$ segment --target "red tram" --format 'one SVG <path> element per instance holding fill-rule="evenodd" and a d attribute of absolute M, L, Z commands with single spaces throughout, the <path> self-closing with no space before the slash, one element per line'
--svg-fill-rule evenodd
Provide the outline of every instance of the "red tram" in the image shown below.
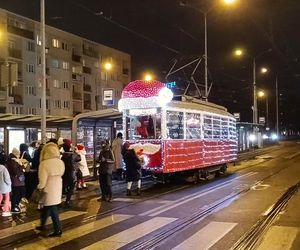
<path fill-rule="evenodd" d="M 119 103 L 119 110 L 123 112 L 123 127 L 125 139 L 130 142 L 131 148 L 134 148 L 136 152 L 144 157 L 144 162 L 143 169 L 150 171 L 155 175 L 176 173 L 180 173 L 188 171 L 201 177 L 205 177 L 211 172 L 225 172 L 227 167 L 226 164 L 235 160 L 237 155 L 236 119 L 223 107 L 212 103 L 199 100 L 191 97 L 183 96 L 181 101 L 177 101 L 173 100 L 173 92 L 162 83 L 158 81 L 144 81 L 138 80 L 129 83 L 124 89 L 122 93 L 122 97 Z"/>

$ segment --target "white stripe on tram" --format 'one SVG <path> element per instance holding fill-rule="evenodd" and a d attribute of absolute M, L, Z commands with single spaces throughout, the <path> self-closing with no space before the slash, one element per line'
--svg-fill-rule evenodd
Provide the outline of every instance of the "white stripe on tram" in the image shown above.
<path fill-rule="evenodd" d="M 33 229 L 40 224 L 40 220 L 39 219 L 33 221 L 22 224 L 21 224 L 7 228 L 0 230 L 0 239 L 6 238 L 10 236 L 25 232 Z M 61 221 L 86 214 L 88 212 L 76 211 L 69 211 L 58 214 Z M 52 223 L 50 218 L 48 218 L 47 222 L 47 226 L 48 225 Z"/>
<path fill-rule="evenodd" d="M 156 216 L 162 213 L 171 209 L 179 206 L 197 198 L 204 196 L 211 193 L 224 187 L 232 184 L 232 182 L 238 179 L 245 177 L 251 176 L 257 173 L 250 172 L 250 173 L 245 174 L 237 177 L 233 179 L 217 185 L 206 190 L 198 192 L 188 195 L 169 203 L 152 209 L 147 211 L 140 214 L 140 216 L 147 216 L 145 215 L 152 216 Z"/>
<path fill-rule="evenodd" d="M 292 249 L 293 242 L 295 239 L 299 231 L 299 228 L 295 227 L 294 227 L 273 226 L 272 226 L 268 232 L 266 234 L 262 242 L 258 248 L 256 249 L 261 250 L 270 250 L 268 249 L 277 250 L 287 250 Z"/>
<path fill-rule="evenodd" d="M 107 227 L 123 221 L 133 217 L 132 215 L 128 215 L 116 214 L 117 215 L 112 215 L 78 227 L 65 231 L 63 231 L 63 233 L 62 237 L 58 238 L 43 238 L 36 242 L 25 245 L 17 249 L 35 249 L 42 250 L 51 248 L 73 240 L 77 238 Z"/>
<path fill-rule="evenodd" d="M 103 249 L 104 250 L 108 250 L 106 249 L 112 250 L 120 248 L 128 244 L 129 243 L 134 241 L 164 226 L 169 224 L 176 220 L 176 218 L 158 217 L 156 217 L 123 231 L 107 238 L 99 241 L 87 247 L 83 248 L 83 250 L 92 250 L 96 249 L 99 250 Z"/>
<path fill-rule="evenodd" d="M 206 226 L 190 237 L 174 248 L 172 249 L 175 250 L 190 250 L 188 249 L 195 250 L 193 249 L 202 250 L 206 250 L 213 246 L 216 243 L 235 227 L 238 223 L 216 222 L 211 222 Z"/>

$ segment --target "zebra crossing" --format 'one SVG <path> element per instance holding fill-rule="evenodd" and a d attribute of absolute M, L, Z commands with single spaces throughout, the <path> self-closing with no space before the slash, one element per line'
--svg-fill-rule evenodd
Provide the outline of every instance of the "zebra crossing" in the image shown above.
<path fill-rule="evenodd" d="M 157 233 L 164 228 L 179 220 L 179 218 L 155 216 L 139 216 L 123 214 L 113 214 L 78 226 L 64 230 L 62 237 L 58 238 L 52 238 L 34 237 L 25 243 L 14 246 L 12 249 L 18 249 L 23 250 L 36 249 L 40 250 L 47 249 L 82 249 L 86 250 L 99 249 L 130 249 L 130 245 L 135 242 L 147 237 L 153 233 Z M 226 239 L 226 235 L 238 226 L 238 223 L 230 222 L 212 221 L 197 230 L 174 246 L 170 245 L 168 249 L 177 250 L 182 250 L 195 249 L 204 250 L 212 248 L 215 244 L 223 239 Z M 273 249 L 290 249 L 293 243 L 300 231 L 297 227 L 272 226 L 265 236 L 263 241 L 258 249 L 260 250 Z M 3 240 L 8 237 L 12 237 L 12 234 L 20 234 L 31 231 L 33 232 L 33 225 L 39 224 L 37 219 L 33 221 L 0 230 L 0 239 Z M 62 225 L 67 220 L 83 215 L 87 212 L 73 211 L 68 211 L 60 214 Z"/>

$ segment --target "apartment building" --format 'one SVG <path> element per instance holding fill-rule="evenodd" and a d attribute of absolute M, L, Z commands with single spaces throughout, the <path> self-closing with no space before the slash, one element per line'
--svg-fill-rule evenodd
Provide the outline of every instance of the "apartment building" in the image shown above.
<path fill-rule="evenodd" d="M 121 96 L 121 92 L 125 84 L 131 81 L 131 58 L 129 54 L 117 50 L 52 27 L 46 25 L 46 101 L 47 115 L 60 116 L 73 116 L 80 113 L 112 107 L 117 107 L 117 103 Z M 13 13 L 0 9 L 0 113 L 31 115 L 41 115 L 41 48 L 40 23 Z M 111 69 L 105 69 L 104 64 L 108 62 L 112 65 Z"/>

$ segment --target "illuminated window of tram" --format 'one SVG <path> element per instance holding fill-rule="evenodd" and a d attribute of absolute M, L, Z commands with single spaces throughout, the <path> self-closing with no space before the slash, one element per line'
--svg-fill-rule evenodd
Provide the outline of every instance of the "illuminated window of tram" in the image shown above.
<path fill-rule="evenodd" d="M 201 125 L 200 114 L 188 113 L 186 113 L 186 139 L 200 139 L 201 137 Z"/>
<path fill-rule="evenodd" d="M 213 139 L 220 139 L 221 135 L 221 124 L 220 117 L 213 116 L 215 117 L 212 118 L 213 124 L 213 129 L 212 134 Z"/>
<path fill-rule="evenodd" d="M 221 138 L 224 139 L 228 139 L 229 131 L 228 118 L 222 118 L 221 121 Z"/>
<path fill-rule="evenodd" d="M 126 112 L 126 137 L 131 140 L 142 139 L 161 139 L 161 113 L 159 112 L 157 113 L 151 112 L 147 114 L 147 110 L 140 110 L 137 112 L 133 112 L 133 110 L 131 110 Z"/>
<path fill-rule="evenodd" d="M 232 119 L 230 119 L 229 122 L 229 139 L 231 139 L 235 140 L 236 138 L 236 128 L 235 121 Z"/>
<path fill-rule="evenodd" d="M 167 111 L 166 115 L 167 127 L 167 138 L 172 139 L 184 139 L 183 120 L 183 112 L 173 111 Z"/>
<path fill-rule="evenodd" d="M 211 139 L 212 137 L 212 116 L 206 115 L 204 115 L 203 130 L 205 140 L 206 139 Z"/>

